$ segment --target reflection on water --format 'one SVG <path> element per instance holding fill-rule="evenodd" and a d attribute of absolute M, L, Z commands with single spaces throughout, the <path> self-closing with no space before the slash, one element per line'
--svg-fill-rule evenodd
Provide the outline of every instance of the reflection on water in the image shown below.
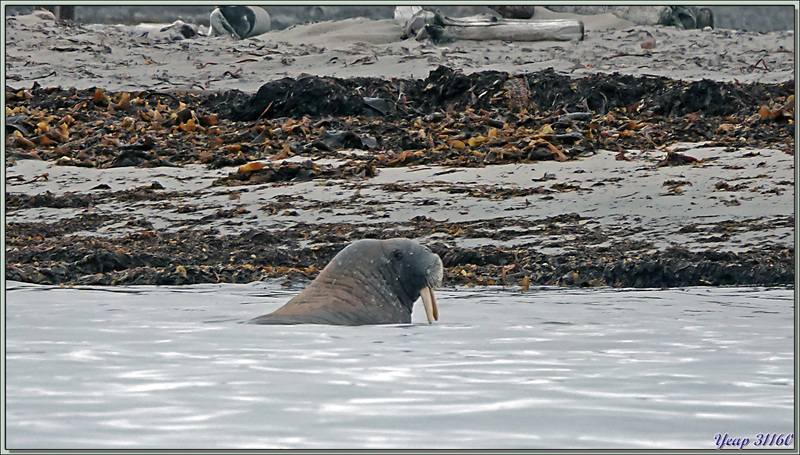
<path fill-rule="evenodd" d="M 664 290 L 587 290 L 541 289 L 522 294 L 494 289 L 447 289 L 439 291 L 440 322 L 429 326 L 419 309 L 410 325 L 357 327 L 248 325 L 240 323 L 278 307 L 297 291 L 271 283 L 174 287 L 125 287 L 78 289 L 36 286 L 11 282 L 7 291 L 7 445 L 8 449 L 169 448 L 631 448 L 714 448 L 717 433 L 754 440 L 759 432 L 791 433 L 793 425 L 793 290 L 745 288 L 699 288 Z"/>

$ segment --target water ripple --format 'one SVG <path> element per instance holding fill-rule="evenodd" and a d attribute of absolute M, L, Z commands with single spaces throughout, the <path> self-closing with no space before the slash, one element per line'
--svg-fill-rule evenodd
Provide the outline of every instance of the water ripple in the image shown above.
<path fill-rule="evenodd" d="M 332 448 L 507 449 L 647 449 L 713 449 L 715 433 L 752 434 L 754 421 L 764 431 L 789 433 L 794 416 L 794 304 L 792 290 L 756 288 L 641 290 L 541 288 L 521 295 L 494 289 L 444 289 L 437 293 L 441 321 L 431 326 L 416 312 L 413 323 L 373 327 L 259 326 L 239 323 L 280 305 L 292 294 L 276 282 L 230 285 L 66 289 L 9 282 L 7 292 L 6 375 L 7 447 L 15 449 L 320 449 Z"/>

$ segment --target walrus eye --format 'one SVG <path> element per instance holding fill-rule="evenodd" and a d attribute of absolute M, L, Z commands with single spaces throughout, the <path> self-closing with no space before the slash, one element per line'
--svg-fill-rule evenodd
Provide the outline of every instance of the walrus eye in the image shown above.
<path fill-rule="evenodd" d="M 399 261 L 403 259 L 403 253 L 399 250 L 395 249 L 393 252 L 393 257 L 397 260 Z"/>

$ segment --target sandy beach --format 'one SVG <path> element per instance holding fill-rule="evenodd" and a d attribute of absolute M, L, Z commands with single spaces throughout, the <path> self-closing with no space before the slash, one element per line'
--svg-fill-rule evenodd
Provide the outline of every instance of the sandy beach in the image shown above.
<path fill-rule="evenodd" d="M 358 238 L 417 237 L 444 258 L 447 284 L 502 284 L 517 289 L 537 284 L 588 286 L 789 285 L 794 283 L 794 32 L 753 33 L 734 30 L 679 30 L 670 27 L 637 25 L 611 15 L 578 16 L 544 11 L 539 17 L 578 17 L 585 23 L 585 40 L 564 42 L 458 41 L 440 45 L 401 38 L 402 28 L 392 20 L 351 19 L 299 25 L 240 41 L 218 36 L 172 41 L 165 25 L 69 25 L 29 15 L 6 17 L 6 278 L 37 283 L 90 284 L 173 284 L 222 281 L 245 282 L 268 277 L 311 278 L 341 247 Z M 326 84 L 371 99 L 389 99 L 391 113 L 374 107 L 350 115 L 275 115 L 280 100 L 267 104 L 258 120 L 232 120 L 231 115 L 266 83 L 287 83 L 286 99 L 314 84 Z M 547 96 L 548 85 L 573 80 L 576 99 Z M 63 132 L 55 140 L 40 139 L 48 129 Z M 459 81 L 470 83 L 460 93 L 446 94 Z M 338 141 L 336 134 L 349 131 L 357 142 Z M 157 110 L 161 120 L 141 117 Z"/>
<path fill-rule="evenodd" d="M 679 79 L 774 83 L 792 80 L 794 76 L 794 36 L 793 32 L 752 33 L 733 30 L 681 30 L 660 26 L 640 26 L 608 14 L 581 17 L 587 34 L 583 41 L 566 42 L 544 41 L 535 42 L 461 41 L 443 45 L 401 39 L 402 28 L 391 19 L 373 20 L 360 18 L 300 25 L 241 41 L 220 37 L 170 41 L 167 32 L 159 31 L 170 24 L 146 24 L 138 26 L 89 25 L 72 27 L 59 25 L 30 16 L 12 16 L 7 19 L 7 83 L 16 88 L 30 87 L 34 80 L 44 87 L 57 86 L 83 88 L 99 87 L 113 91 L 157 89 L 239 90 L 252 93 L 267 81 L 307 74 L 338 77 L 424 78 L 440 64 L 467 73 L 496 70 L 520 75 L 553 67 L 558 72 L 578 77 L 599 72 L 659 76 Z M 537 16 L 544 19 L 578 17 L 570 14 L 542 10 Z M 655 41 L 655 47 L 645 50 L 640 44 L 650 39 Z M 748 69 L 763 59 L 766 66 Z"/>

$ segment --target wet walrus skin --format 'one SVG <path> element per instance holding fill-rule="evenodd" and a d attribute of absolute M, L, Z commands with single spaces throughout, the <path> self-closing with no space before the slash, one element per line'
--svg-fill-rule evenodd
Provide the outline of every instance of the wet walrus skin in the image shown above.
<path fill-rule="evenodd" d="M 418 298 L 422 297 L 429 324 L 438 319 L 438 310 L 432 288 L 440 285 L 443 274 L 443 266 L 440 258 L 426 247 L 412 240 L 398 238 L 386 240 L 359 240 L 340 251 L 309 286 L 278 310 L 251 320 L 253 324 L 311 324 L 356 325 L 410 323 L 413 304 Z"/>

